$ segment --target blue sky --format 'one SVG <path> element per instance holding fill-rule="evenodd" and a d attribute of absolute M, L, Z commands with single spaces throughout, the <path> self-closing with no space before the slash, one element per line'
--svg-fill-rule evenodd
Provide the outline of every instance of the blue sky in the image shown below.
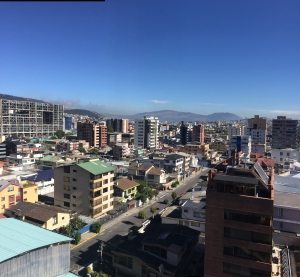
<path fill-rule="evenodd" d="M 170 109 L 206 114 L 214 112 L 233 112 L 242 116 L 249 116 L 259 114 L 272 117 L 279 114 L 300 118 L 299 102 L 300 98 L 300 1 L 254 0 L 249 1 L 233 0 L 211 0 L 207 1 L 191 0 L 106 0 L 106 2 L 57 2 L 35 3 L 17 2 L 0 2 L 0 92 L 21 96 L 32 97 L 65 103 L 67 107 L 83 107 L 115 114 Z"/>

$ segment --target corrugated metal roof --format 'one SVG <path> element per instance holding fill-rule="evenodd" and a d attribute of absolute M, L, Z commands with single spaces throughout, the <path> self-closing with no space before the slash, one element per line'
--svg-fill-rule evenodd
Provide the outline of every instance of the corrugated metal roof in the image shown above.
<path fill-rule="evenodd" d="M 78 166 L 87 171 L 93 174 L 93 175 L 97 175 L 109 172 L 115 170 L 115 167 L 109 164 L 99 160 L 89 160 L 91 161 L 80 163 L 79 162 Z"/>
<path fill-rule="evenodd" d="M 13 257 L 38 248 L 45 247 L 52 244 L 71 241 L 72 239 L 68 237 L 61 235 L 19 220 L 11 218 L 0 219 L 0 263 Z"/>

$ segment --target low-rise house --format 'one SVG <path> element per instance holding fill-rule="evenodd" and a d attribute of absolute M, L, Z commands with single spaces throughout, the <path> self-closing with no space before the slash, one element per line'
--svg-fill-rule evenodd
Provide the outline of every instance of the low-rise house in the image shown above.
<path fill-rule="evenodd" d="M 0 275 L 5 276 L 23 277 L 40 276 L 48 277 L 57 276 L 75 276 L 75 275 L 67 272 L 70 270 L 70 244 L 71 238 L 50 231 L 13 218 L 5 218 L 0 220 Z"/>
<path fill-rule="evenodd" d="M 128 168 L 128 177 L 131 177 L 137 180 L 142 180 L 146 181 L 149 185 L 151 185 L 155 187 L 160 187 L 164 184 L 166 183 L 166 179 L 167 177 L 164 170 L 157 167 L 156 167 L 150 163 L 150 159 L 149 161 L 148 159 L 149 163 L 142 163 L 136 162 L 138 163 L 132 163 Z"/>
<path fill-rule="evenodd" d="M 175 173 L 178 175 L 182 175 L 184 171 L 184 158 L 181 156 L 177 154 L 169 154 L 171 155 L 167 155 L 165 159 L 164 169 L 165 169 L 167 173 Z"/>
<path fill-rule="evenodd" d="M 43 195 L 54 192 L 54 174 L 53 169 L 48 169 L 46 170 L 41 170 L 29 176 L 21 177 L 21 180 L 26 180 L 35 183 L 38 187 L 38 195 Z"/>
<path fill-rule="evenodd" d="M 38 203 L 20 202 L 11 206 L 5 210 L 5 216 L 10 217 L 14 217 L 49 230 L 58 230 L 62 227 L 64 227 L 68 225 L 70 221 L 70 211 L 57 207 Z"/>
<path fill-rule="evenodd" d="M 38 201 L 37 185 L 33 183 L 27 181 L 22 183 L 17 180 L 0 180 L 0 214 L 3 214 L 5 211 L 5 209 L 19 202 L 30 202 L 34 203 Z"/>
<path fill-rule="evenodd" d="M 205 233 L 206 204 L 205 191 L 195 191 L 184 196 L 180 199 L 179 206 L 171 206 L 167 208 L 161 215 L 163 225 L 164 224 L 170 224 L 183 225 L 200 232 Z"/>
<path fill-rule="evenodd" d="M 194 249 L 198 241 L 199 232 L 188 228 L 184 226 L 152 223 L 144 230 L 144 233 L 131 233 L 126 237 L 117 236 L 106 244 L 103 251 L 104 263 L 110 270 L 109 274 L 113 276 L 158 276 L 162 277 L 177 276 L 185 276 L 191 262 L 191 258 Z"/>
<path fill-rule="evenodd" d="M 134 198 L 137 192 L 137 188 L 139 185 L 140 184 L 132 180 L 130 180 L 126 178 L 121 178 L 116 180 L 116 184 L 114 186 L 114 196 L 119 198 L 122 202 L 126 202 L 129 200 L 135 199 Z"/>

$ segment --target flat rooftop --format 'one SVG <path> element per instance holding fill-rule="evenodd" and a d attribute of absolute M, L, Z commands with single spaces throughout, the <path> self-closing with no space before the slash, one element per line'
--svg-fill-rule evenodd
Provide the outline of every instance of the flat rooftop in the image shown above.
<path fill-rule="evenodd" d="M 300 193 L 292 193 L 275 191 L 274 202 L 274 206 L 279 206 L 295 208 L 300 209 Z"/>

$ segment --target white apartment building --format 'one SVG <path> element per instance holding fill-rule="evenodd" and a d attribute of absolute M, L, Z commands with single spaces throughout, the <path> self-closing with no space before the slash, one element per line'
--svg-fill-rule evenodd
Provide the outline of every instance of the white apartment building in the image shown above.
<path fill-rule="evenodd" d="M 242 136 L 244 135 L 244 131 L 245 127 L 241 125 L 233 125 L 228 127 L 228 136 L 229 142 L 233 136 Z"/>
<path fill-rule="evenodd" d="M 247 128 L 246 135 L 251 137 L 251 149 L 252 153 L 256 153 L 263 154 L 266 152 L 266 130 L 267 132 L 266 119 L 264 118 L 260 118 L 259 115 L 255 115 L 254 118 L 252 118 L 248 119 L 248 124 Z"/>
<path fill-rule="evenodd" d="M 300 160 L 300 154 L 299 150 L 294 149 L 290 148 L 285 148 L 287 149 L 272 149 L 271 151 L 271 155 L 272 159 L 274 159 L 276 163 L 281 164 L 282 164 L 285 162 L 299 162 Z"/>
<path fill-rule="evenodd" d="M 140 147 L 143 148 L 152 149 L 151 150 L 159 148 L 158 134 L 159 132 L 159 121 L 157 117 L 144 117 L 144 119 L 135 121 L 134 144 L 136 148 Z"/>
<path fill-rule="evenodd" d="M 233 136 L 230 141 L 230 150 L 235 150 L 238 152 L 242 152 L 246 157 L 250 157 L 251 149 L 251 137 L 249 136 Z"/>

